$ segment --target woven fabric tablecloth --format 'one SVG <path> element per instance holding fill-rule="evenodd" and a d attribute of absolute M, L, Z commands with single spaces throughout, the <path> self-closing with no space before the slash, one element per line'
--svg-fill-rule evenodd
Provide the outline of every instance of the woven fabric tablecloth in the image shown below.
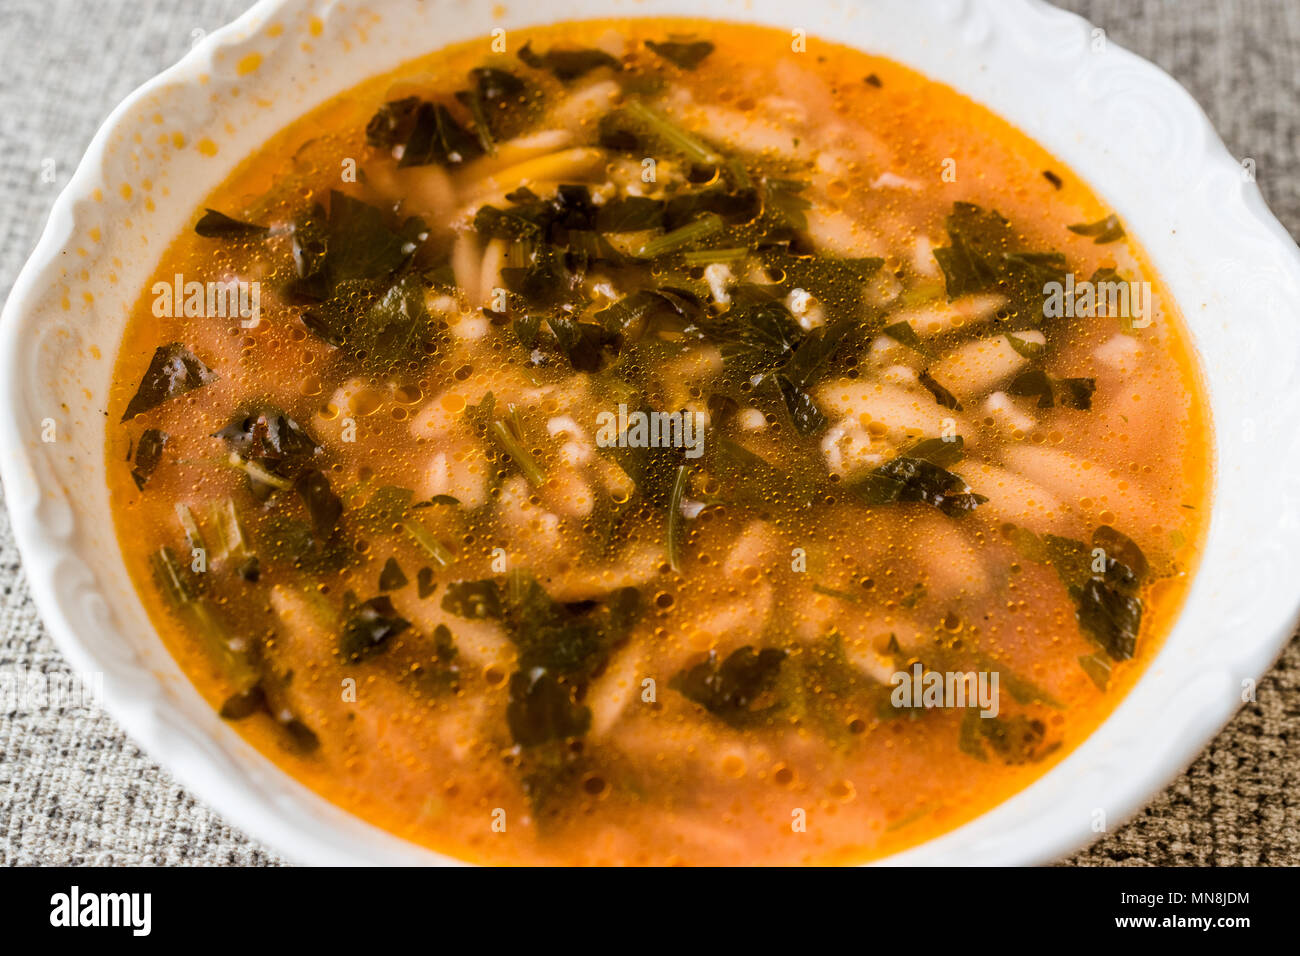
<path fill-rule="evenodd" d="M 242 14 L 249 0 L 0 0 L 0 297 L 6 296 L 54 201 L 101 121 L 130 90 L 179 58 L 196 38 Z M 0 864 L 269 864 L 281 862 L 276 854 L 227 825 L 139 750 L 104 712 L 82 706 L 49 707 L 38 700 L 0 700 Z M 1182 82 L 1203 105 L 1235 156 L 1255 158 L 1259 184 L 1272 207 L 1293 235 L 1300 235 L 1300 0 L 1061 0 L 1103 28 L 1113 40 L 1158 63 Z M 1077 864 L 1300 864 L 1300 641 L 1295 640 L 1258 688 L 1258 702 L 1245 707 L 1196 762 L 1133 820 L 1068 861 Z M 35 612 L 5 511 L 0 511 L 0 675 L 69 673 Z"/>

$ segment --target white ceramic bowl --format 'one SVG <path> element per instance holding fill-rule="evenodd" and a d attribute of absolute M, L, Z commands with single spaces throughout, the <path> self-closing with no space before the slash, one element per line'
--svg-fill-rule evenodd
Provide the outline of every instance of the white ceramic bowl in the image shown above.
<path fill-rule="evenodd" d="M 1194 758 L 1242 701 L 1243 683 L 1263 673 L 1294 629 L 1300 604 L 1300 323 L 1300 251 L 1268 211 L 1249 175 L 1229 154 L 1192 98 L 1156 67 L 1112 45 L 1082 20 L 1034 0 L 804 0 L 795 8 L 785 0 L 545 0 L 496 8 L 487 0 L 372 3 L 325 0 L 264 0 L 234 24 L 211 35 L 179 63 L 136 91 L 107 119 L 52 213 L 40 243 L 17 281 L 0 322 L 0 471 L 30 586 L 52 636 L 76 670 L 104 673 L 104 703 L 135 740 L 229 821 L 302 863 L 452 862 L 380 831 L 306 791 L 251 748 L 205 704 L 164 649 L 125 573 L 108 508 L 104 455 L 106 397 L 114 358 L 129 310 L 171 238 L 184 229 L 204 196 L 269 136 L 312 107 L 407 58 L 500 28 L 596 16 L 699 15 L 796 29 L 891 57 L 967 94 L 1026 131 L 1091 183 L 1146 248 L 1191 327 L 1205 369 L 1217 439 L 1217 485 L 1208 546 L 1182 616 L 1159 655 L 1117 710 L 1085 743 L 1032 786 L 967 825 L 889 859 L 893 863 L 1031 863 L 1054 859 L 1096 836 L 1097 810 L 1112 829 Z"/>

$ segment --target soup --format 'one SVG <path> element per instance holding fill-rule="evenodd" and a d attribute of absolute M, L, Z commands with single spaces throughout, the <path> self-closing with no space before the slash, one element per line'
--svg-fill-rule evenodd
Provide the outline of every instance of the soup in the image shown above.
<path fill-rule="evenodd" d="M 158 630 L 201 694 L 269 759 L 327 799 L 394 833 L 464 860 L 504 863 L 778 863 L 867 861 L 941 834 L 1022 789 L 1085 738 L 1125 694 L 1172 625 L 1205 535 L 1211 438 L 1197 371 L 1174 305 L 1118 217 L 1051 155 L 973 102 L 886 59 L 770 29 L 696 21 L 626 20 L 524 30 L 435 53 L 331 101 L 272 139 L 213 193 L 165 254 L 140 299 L 117 358 L 106 453 L 122 552 Z"/>

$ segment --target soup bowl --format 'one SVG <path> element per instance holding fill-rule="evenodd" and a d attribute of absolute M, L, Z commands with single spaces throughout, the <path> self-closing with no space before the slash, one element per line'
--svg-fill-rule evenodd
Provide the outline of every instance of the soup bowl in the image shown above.
<path fill-rule="evenodd" d="M 110 513 L 104 457 L 107 399 L 114 360 L 129 312 L 166 247 L 213 188 L 273 133 L 329 98 L 420 53 L 498 30 L 589 17 L 696 16 L 777 26 L 883 54 L 953 87 L 1010 121 L 1059 157 L 1123 218 L 1180 306 L 1199 354 L 1215 427 L 1215 489 L 1207 545 L 1178 622 L 1134 688 L 1093 735 L 1032 785 L 971 822 L 885 860 L 894 864 L 1023 864 L 1050 861 L 1113 828 L 1191 761 L 1243 701 L 1295 628 L 1300 600 L 1300 337 L 1291 306 L 1300 299 L 1300 251 L 1267 209 L 1252 178 L 1252 164 L 1231 157 L 1192 98 L 1165 73 L 1113 44 L 1083 20 L 1033 0 L 881 0 L 862 4 L 806 0 L 795 23 L 783 0 L 549 0 L 523 5 L 446 0 L 406 3 L 264 0 L 130 96 L 105 122 L 54 209 L 37 248 L 18 279 L 0 321 L 4 400 L 0 405 L 0 469 L 30 588 L 53 638 L 75 669 L 102 676 L 103 703 L 134 739 L 190 789 L 234 824 L 296 861 L 310 863 L 455 863 L 384 832 L 326 802 L 278 769 L 212 712 L 164 648 L 126 573 Z"/>

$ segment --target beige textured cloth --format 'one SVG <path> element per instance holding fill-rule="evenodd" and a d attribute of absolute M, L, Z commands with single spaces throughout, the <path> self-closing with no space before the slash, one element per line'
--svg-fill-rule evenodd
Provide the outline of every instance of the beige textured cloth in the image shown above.
<path fill-rule="evenodd" d="M 185 53 L 199 31 L 214 29 L 243 12 L 246 0 L 0 0 L 0 295 L 5 295 L 34 244 L 49 209 L 100 122 L 127 93 Z M 268 864 L 279 857 L 225 824 L 142 753 L 106 714 L 91 708 L 6 699 L 0 694 L 0 862 L 62 864 Z M 1259 184 L 1277 214 L 1295 235 L 1300 222 L 1300 0 L 1061 0 L 1105 29 L 1113 40 L 1164 66 L 1199 99 L 1235 155 L 1256 159 Z M 1246 707 L 1188 771 L 1129 823 L 1070 860 L 1080 864 L 1300 864 L 1300 642 L 1295 641 L 1258 688 L 1258 703 Z M 21 673 L 67 674 L 67 666 L 48 639 L 31 603 L 6 513 L 0 512 L 0 678 Z M 42 181 L 52 161 L 55 183 Z"/>

